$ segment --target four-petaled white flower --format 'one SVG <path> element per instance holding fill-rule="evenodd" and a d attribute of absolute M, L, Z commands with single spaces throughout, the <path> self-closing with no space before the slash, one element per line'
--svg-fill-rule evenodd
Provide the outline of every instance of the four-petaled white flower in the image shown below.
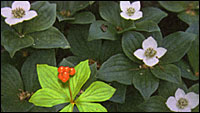
<path fill-rule="evenodd" d="M 130 3 L 129 1 L 120 1 L 120 9 L 123 11 L 120 13 L 121 17 L 122 17 L 126 19 L 136 20 L 141 18 L 143 15 L 142 11 L 140 11 L 141 5 L 140 6 L 140 1 L 136 1 L 131 4 Z"/>
<path fill-rule="evenodd" d="M 5 22 L 11 26 L 11 25 L 15 25 L 15 24 L 23 22 L 25 20 L 29 20 L 37 16 L 37 12 L 33 10 L 30 10 L 31 5 L 30 4 L 28 1 L 14 1 L 12 4 L 11 8 L 9 7 L 7 7 L 1 8 L 1 15 L 4 17 L 6 17 Z"/>
<path fill-rule="evenodd" d="M 199 95 L 193 92 L 190 92 L 186 94 L 185 93 L 182 89 L 178 88 L 175 93 L 175 98 L 174 96 L 170 96 L 167 101 L 166 104 L 168 108 L 172 111 L 177 112 L 191 112 L 191 109 L 195 108 L 199 103 Z"/>
<path fill-rule="evenodd" d="M 157 47 L 157 43 L 151 35 L 150 37 L 149 37 L 143 41 L 142 46 L 143 49 L 137 49 L 134 53 L 134 55 L 139 59 L 144 61 L 142 62 L 146 63 L 144 64 L 151 67 L 155 65 L 159 62 L 159 59 L 157 58 L 161 58 L 167 51 L 168 50 L 162 47 Z"/>

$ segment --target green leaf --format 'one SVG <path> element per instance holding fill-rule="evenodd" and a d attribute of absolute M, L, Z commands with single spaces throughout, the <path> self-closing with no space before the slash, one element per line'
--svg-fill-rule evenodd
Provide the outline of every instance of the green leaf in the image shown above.
<path fill-rule="evenodd" d="M 195 73 L 195 74 L 199 72 L 199 22 L 194 22 L 193 24 L 189 26 L 189 27 L 186 31 L 186 32 L 193 33 L 197 35 L 195 38 L 194 43 L 193 41 L 190 49 L 187 54 L 189 61 L 194 73 Z"/>
<path fill-rule="evenodd" d="M 94 21 L 90 26 L 88 40 L 89 41 L 101 39 L 114 40 L 115 40 L 120 37 L 117 35 L 117 30 L 116 32 L 115 26 L 114 26 L 111 24 L 107 22 L 100 20 L 96 21 Z"/>
<path fill-rule="evenodd" d="M 57 13 L 57 17 L 59 21 L 60 22 L 64 20 L 72 20 L 76 18 L 73 17 L 76 13 L 77 12 L 81 10 L 87 8 L 85 7 L 89 6 L 89 1 L 75 1 L 77 2 L 73 1 L 52 1 L 50 2 L 56 3 L 57 7 L 56 8 Z M 60 13 L 62 12 L 66 12 L 64 14 Z M 68 11 L 68 15 L 67 13 Z"/>
<path fill-rule="evenodd" d="M 194 41 L 196 35 L 192 34 L 193 33 L 188 33 L 180 31 L 173 33 L 169 35 L 164 38 L 162 43 L 161 46 L 162 47 L 166 49 L 167 49 L 167 51 L 165 55 L 160 59 L 161 61 L 161 63 L 169 64 L 172 63 L 179 61 L 189 50 L 193 41 Z"/>
<path fill-rule="evenodd" d="M 34 43 L 32 47 L 35 48 L 61 48 L 65 49 L 70 48 L 70 46 L 67 40 L 63 34 L 56 28 L 55 27 L 51 27 L 48 29 L 43 31 L 32 33 L 29 35 L 33 37 L 34 41 Z"/>
<path fill-rule="evenodd" d="M 81 88 L 89 78 L 90 76 L 90 72 L 91 74 L 90 68 L 88 62 L 88 60 L 87 60 L 80 62 L 75 68 L 76 72 L 74 76 L 70 78 L 70 81 L 69 79 L 72 95 L 72 100 L 74 100 L 74 99 L 78 93 L 79 93 Z"/>
<path fill-rule="evenodd" d="M 158 25 L 156 25 L 158 24 L 152 21 L 146 20 L 147 21 L 142 21 L 135 24 L 136 28 L 134 28 L 134 30 L 141 31 L 149 32 L 160 31 L 160 29 Z"/>
<path fill-rule="evenodd" d="M 159 85 L 159 79 L 158 79 L 155 77 L 153 75 L 150 71 L 151 70 L 145 69 L 141 70 L 139 70 L 134 72 L 133 79 L 132 84 L 133 82 L 134 87 L 138 90 L 139 90 L 139 91 L 145 100 L 149 98 L 157 89 Z"/>
<path fill-rule="evenodd" d="M 68 40 L 71 46 L 70 51 L 75 55 L 81 58 L 86 59 L 91 58 L 95 58 L 92 60 L 96 60 L 98 59 L 100 54 L 99 51 L 101 51 L 101 45 L 102 41 L 101 40 L 87 41 L 88 37 L 88 29 L 90 29 L 86 26 L 76 25 L 72 26 L 71 26 L 68 33 Z"/>
<path fill-rule="evenodd" d="M 31 46 L 34 42 L 33 38 L 31 36 L 27 35 L 24 35 L 26 36 L 20 38 L 18 34 L 16 32 L 10 31 L 4 31 L 2 34 L 1 43 L 4 47 L 9 53 L 11 57 L 13 57 L 17 51 L 18 51 L 24 48 Z"/>
<path fill-rule="evenodd" d="M 179 12 L 183 11 L 187 9 L 187 5 L 185 1 L 159 1 L 160 5 L 163 7 L 167 10 L 173 12 Z"/>
<path fill-rule="evenodd" d="M 176 65 L 180 68 L 181 72 L 181 76 L 184 78 L 192 80 L 197 80 L 200 78 L 196 76 L 195 75 L 192 71 L 189 64 L 183 60 L 181 60 L 175 63 L 175 65 Z"/>
<path fill-rule="evenodd" d="M 97 103 L 93 103 L 81 102 L 82 103 L 77 103 L 76 105 L 78 108 L 79 112 L 107 112 L 106 108 L 101 105 L 102 104 Z"/>
<path fill-rule="evenodd" d="M 117 108 L 118 108 L 116 112 L 144 112 L 143 109 L 139 109 L 138 107 L 139 103 L 140 105 L 144 100 L 142 96 L 137 89 L 135 89 L 133 85 L 129 85 L 131 86 L 127 86 L 126 96 L 124 97 L 126 97 L 125 100 L 126 100 L 125 103 L 121 104 L 117 104 Z M 108 111 L 110 111 L 109 107 L 107 107 L 108 109 Z M 114 108 L 116 109 L 116 105 Z"/>
<path fill-rule="evenodd" d="M 79 103 L 80 102 L 100 102 L 105 101 L 111 98 L 116 90 L 116 89 L 105 83 L 100 81 L 96 81 L 92 83 L 78 98 L 75 102 Z"/>
<path fill-rule="evenodd" d="M 66 103 L 68 100 L 68 99 L 64 93 L 48 88 L 43 88 L 38 90 L 31 96 L 30 100 L 29 98 L 29 102 L 30 102 L 37 106 L 50 107 L 51 107 L 58 104 Z"/>
<path fill-rule="evenodd" d="M 21 78 L 20 74 L 17 69 L 13 66 L 9 64 L 3 63 L 1 63 L 1 108 L 6 112 L 25 112 L 32 108 L 33 106 L 25 100 L 20 101 L 19 96 L 18 96 L 21 92 L 20 93 L 20 89 L 23 90 L 23 82 Z"/>
<path fill-rule="evenodd" d="M 126 93 L 127 85 L 125 85 L 115 82 L 114 83 L 113 81 L 112 86 L 116 88 L 116 90 L 114 94 L 109 100 L 110 101 L 117 103 L 125 103 L 125 99 Z"/>
<path fill-rule="evenodd" d="M 146 112 L 170 112 L 170 111 L 167 107 L 165 103 L 166 101 L 167 100 L 160 96 L 155 96 L 151 97 L 151 98 L 147 100 L 143 103 L 138 106 L 139 108 L 144 110 Z"/>
<path fill-rule="evenodd" d="M 142 64 L 143 63 L 132 54 L 138 49 L 141 48 L 142 44 L 142 43 L 145 38 L 141 33 L 132 31 L 130 31 L 125 33 L 124 33 L 122 37 L 122 48 L 126 56 L 133 61 L 137 63 L 138 63 Z"/>
<path fill-rule="evenodd" d="M 45 30 L 51 27 L 54 23 L 56 19 L 56 4 L 51 4 L 47 1 L 37 1 L 31 4 L 31 9 L 36 11 L 38 15 L 38 16 L 28 21 L 26 21 L 22 23 L 23 25 L 23 33 L 25 33 L 25 34 L 34 32 L 39 31 Z"/>
<path fill-rule="evenodd" d="M 81 89 L 84 90 L 86 90 L 93 82 L 97 80 L 97 76 L 96 78 L 97 72 L 97 63 L 93 63 L 95 64 L 90 65 L 90 68 L 91 72 L 90 77 L 87 81 L 83 86 Z"/>
<path fill-rule="evenodd" d="M 180 88 L 185 90 L 186 92 L 187 88 L 187 87 L 184 83 L 183 81 L 181 84 L 172 83 L 167 81 L 160 80 L 160 84 L 158 90 L 158 95 L 164 97 L 166 99 L 171 96 L 174 96 L 177 89 Z"/>
<path fill-rule="evenodd" d="M 82 12 L 78 13 L 75 15 L 74 16 L 75 19 L 70 21 L 69 22 L 69 23 L 74 24 L 89 24 L 95 21 L 96 19 L 93 13 L 89 12 Z"/>
<path fill-rule="evenodd" d="M 139 22 L 143 21 L 150 20 L 158 24 L 162 19 L 168 15 L 168 14 L 161 10 L 155 7 L 144 7 L 146 8 L 142 8 L 143 16 L 142 18 L 136 21 L 136 23 Z"/>
<path fill-rule="evenodd" d="M 70 101 L 69 86 L 68 88 L 66 84 L 62 84 L 62 83 L 58 78 L 58 74 L 57 67 L 50 66 L 46 64 L 37 64 L 37 72 L 39 81 L 42 88 L 47 88 L 55 90 L 59 92 L 63 92 L 61 93 L 65 94 L 66 98 L 69 98 L 65 101 L 68 102 Z"/>
<path fill-rule="evenodd" d="M 198 94 L 199 94 L 199 83 L 197 83 L 193 85 L 189 88 L 188 92 L 194 92 Z"/>
<path fill-rule="evenodd" d="M 100 53 L 99 58 L 98 60 L 100 64 L 103 64 L 107 59 L 116 54 L 123 53 L 123 51 L 121 45 L 121 40 L 109 41 L 111 40 L 104 40 L 102 44 Z"/>
<path fill-rule="evenodd" d="M 118 55 L 115 55 L 111 57 L 106 61 L 103 63 L 99 70 L 99 74 L 98 72 L 97 77 L 98 78 L 105 81 L 109 82 L 116 81 L 122 84 L 129 85 L 133 84 L 132 83 L 132 78 L 134 74 L 134 72 L 132 72 L 140 66 L 134 63 L 125 56 L 126 55 L 120 54 L 116 54 Z"/>
<path fill-rule="evenodd" d="M 73 110 L 74 104 L 71 104 L 71 103 L 65 107 L 61 110 L 59 111 L 62 112 L 73 112 Z"/>
<path fill-rule="evenodd" d="M 112 24 L 117 28 L 115 29 L 119 28 L 118 33 L 122 33 L 126 31 L 134 29 L 135 27 L 134 21 L 131 21 L 123 19 L 120 15 L 120 11 L 121 13 L 120 9 L 119 4 L 113 1 L 101 1 L 99 4 L 99 12 L 101 17 L 108 22 Z"/>
<path fill-rule="evenodd" d="M 180 19 L 189 25 L 193 24 L 194 22 L 198 22 L 199 20 L 199 12 L 193 11 L 186 11 L 182 12 L 177 15 L 179 19 Z"/>
<path fill-rule="evenodd" d="M 39 50 L 41 51 L 37 51 L 30 55 L 26 60 L 23 65 L 21 69 L 21 73 L 22 75 L 23 81 L 25 85 L 24 88 L 25 86 L 26 91 L 33 92 L 38 89 L 40 88 L 40 84 L 39 83 L 37 74 L 36 69 L 36 64 L 47 64 L 49 65 L 56 66 L 56 61 L 55 54 L 54 50 Z"/>
<path fill-rule="evenodd" d="M 181 77 L 181 71 L 176 65 L 172 64 L 169 64 L 165 65 L 161 65 L 155 66 L 155 67 L 151 69 L 151 71 L 155 77 L 159 78 L 160 79 L 168 81 L 173 83 L 177 83 L 178 84 L 182 82 Z"/>

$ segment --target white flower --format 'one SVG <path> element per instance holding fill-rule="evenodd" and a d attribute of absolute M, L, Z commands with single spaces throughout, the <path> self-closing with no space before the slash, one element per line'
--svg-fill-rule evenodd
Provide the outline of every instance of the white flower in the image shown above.
<path fill-rule="evenodd" d="M 157 43 L 151 35 L 150 37 L 149 37 L 143 41 L 142 46 L 143 49 L 137 49 L 134 53 L 134 54 L 138 59 L 143 60 L 143 61 L 146 65 L 151 67 L 155 65 L 159 62 L 159 59 L 157 58 L 161 58 L 167 51 L 166 49 L 161 47 L 157 47 Z"/>
<path fill-rule="evenodd" d="M 195 108 L 199 103 L 199 95 L 194 93 L 195 92 L 190 92 L 186 94 L 185 93 L 182 89 L 178 88 L 175 93 L 175 97 L 171 96 L 168 99 L 166 103 L 167 107 L 172 111 L 179 112 L 191 112 L 191 109 Z"/>
<path fill-rule="evenodd" d="M 10 8 L 11 7 L 7 7 L 1 8 L 1 15 L 4 17 L 6 17 L 5 22 L 11 26 L 11 25 L 15 25 L 15 24 L 23 22 L 25 20 L 29 20 L 37 16 L 37 12 L 33 10 L 30 10 L 30 6 L 31 6 L 29 2 L 27 1 L 15 1 L 12 3 L 12 7 Z"/>
<path fill-rule="evenodd" d="M 123 11 L 120 13 L 121 17 L 122 17 L 128 20 L 128 19 L 135 20 L 140 19 L 143 15 L 143 14 L 140 10 L 141 4 L 140 6 L 140 1 L 133 2 L 131 5 L 129 1 L 120 1 L 120 9 Z"/>

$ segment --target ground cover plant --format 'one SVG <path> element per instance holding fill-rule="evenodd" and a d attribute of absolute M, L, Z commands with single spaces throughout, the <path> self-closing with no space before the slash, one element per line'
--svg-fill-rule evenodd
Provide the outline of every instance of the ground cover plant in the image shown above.
<path fill-rule="evenodd" d="M 199 112 L 199 1 L 1 1 L 1 111 L 4 112 L 12 111 L 19 112 L 125 112 Z"/>

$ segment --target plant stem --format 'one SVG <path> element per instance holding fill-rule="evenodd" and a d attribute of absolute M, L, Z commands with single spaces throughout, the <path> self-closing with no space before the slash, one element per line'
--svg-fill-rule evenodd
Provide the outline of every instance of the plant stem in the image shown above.
<path fill-rule="evenodd" d="M 68 81 L 69 85 L 70 99 L 71 97 L 70 103 L 73 103 L 72 94 L 71 92 L 70 81 Z"/>

